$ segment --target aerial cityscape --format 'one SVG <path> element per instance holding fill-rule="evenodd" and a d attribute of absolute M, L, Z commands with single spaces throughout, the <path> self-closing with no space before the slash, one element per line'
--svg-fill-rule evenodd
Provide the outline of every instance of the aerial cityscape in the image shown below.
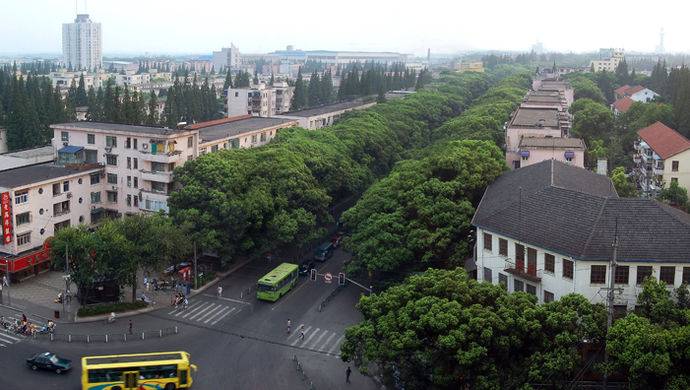
<path fill-rule="evenodd" d="M 185 5 L 167 2 L 29 0 L 3 5 L 0 22 L 0 142 L 0 389 L 168 390 L 187 389 L 690 389 L 690 77 L 685 6 L 668 1 L 639 7 L 586 0 L 569 10 L 568 18 L 555 6 L 496 1 L 469 4 L 372 2 L 353 0 L 329 8 L 316 2 L 237 4 L 208 0 Z"/>

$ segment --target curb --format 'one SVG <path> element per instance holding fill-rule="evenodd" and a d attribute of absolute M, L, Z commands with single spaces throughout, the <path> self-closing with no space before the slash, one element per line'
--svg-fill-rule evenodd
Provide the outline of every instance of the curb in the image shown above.
<path fill-rule="evenodd" d="M 199 294 L 229 275 L 253 260 L 252 257 L 235 265 L 225 272 L 221 273 L 215 278 L 196 290 L 192 289 L 189 296 L 190 298 Z M 131 311 L 116 313 L 118 318 L 125 318 L 129 317 L 154 311 L 161 307 L 151 307 Z M 75 315 L 75 319 L 72 323 L 85 323 L 101 321 L 105 321 L 109 316 L 109 314 L 104 314 L 104 315 L 84 317 L 79 317 Z"/>

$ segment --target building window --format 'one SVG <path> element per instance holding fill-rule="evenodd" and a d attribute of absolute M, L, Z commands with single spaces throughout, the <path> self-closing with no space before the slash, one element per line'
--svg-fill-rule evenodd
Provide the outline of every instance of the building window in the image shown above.
<path fill-rule="evenodd" d="M 133 158 L 133 169 L 138 169 L 138 158 L 134 157 L 136 158 Z"/>
<path fill-rule="evenodd" d="M 526 292 L 532 295 L 536 296 L 536 286 L 530 284 L 526 284 Z"/>
<path fill-rule="evenodd" d="M 132 161 L 131 162 L 131 157 L 127 157 L 126 160 L 126 165 L 127 169 L 131 169 L 131 165 Z"/>
<path fill-rule="evenodd" d="M 522 281 L 515 279 L 514 280 L 514 292 L 520 292 L 524 291 L 524 284 Z"/>
<path fill-rule="evenodd" d="M 260 141 L 263 142 L 267 141 L 266 140 L 266 133 L 261 133 L 260 137 Z"/>
<path fill-rule="evenodd" d="M 133 149 L 137 150 L 138 148 L 138 139 L 134 138 L 133 141 Z"/>
<path fill-rule="evenodd" d="M 678 172 L 679 168 L 679 161 L 672 161 L 672 172 Z"/>
<path fill-rule="evenodd" d="M 28 233 L 18 234 L 17 237 L 17 245 L 20 246 L 28 244 L 31 242 L 31 232 L 26 232 Z"/>
<path fill-rule="evenodd" d="M 107 198 L 108 202 L 113 203 L 117 203 L 117 197 L 118 193 L 115 191 L 106 191 L 107 193 Z"/>
<path fill-rule="evenodd" d="M 637 266 L 637 275 L 636 284 L 639 285 L 643 284 L 644 280 L 648 277 L 652 277 L 652 266 Z"/>
<path fill-rule="evenodd" d="M 674 178 L 676 177 L 672 178 L 671 179 L 671 183 L 674 184 L 672 183 L 678 184 L 678 178 Z"/>
<path fill-rule="evenodd" d="M 95 144 L 95 134 L 87 134 L 87 143 L 90 144 Z"/>
<path fill-rule="evenodd" d="M 492 235 L 488 233 L 483 233 L 483 238 L 484 246 L 483 246 L 485 250 L 487 250 L 491 251 L 492 249 Z"/>
<path fill-rule="evenodd" d="M 107 153 L 106 158 L 107 165 L 116 166 L 117 164 L 117 155 L 108 154 Z"/>
<path fill-rule="evenodd" d="M 63 192 L 69 192 L 69 181 L 64 181 L 63 184 Z"/>
<path fill-rule="evenodd" d="M 84 221 L 84 216 L 79 216 L 79 223 L 83 223 Z"/>
<path fill-rule="evenodd" d="M 117 147 L 117 137 L 113 136 L 106 136 L 106 147 L 113 148 Z"/>
<path fill-rule="evenodd" d="M 527 266 L 527 273 L 531 275 L 536 275 L 537 261 L 537 253 L 536 249 L 527 247 L 527 255 L 528 259 Z"/>
<path fill-rule="evenodd" d="M 573 262 L 569 260 L 565 259 L 563 259 L 562 270 L 562 275 L 564 278 L 573 279 Z"/>
<path fill-rule="evenodd" d="M 629 266 L 626 266 L 616 265 L 615 270 L 615 283 L 618 284 L 623 284 L 627 285 L 629 282 Z"/>
<path fill-rule="evenodd" d="M 17 226 L 31 222 L 30 221 L 30 212 L 23 212 L 25 213 L 17 214 L 16 217 L 16 224 Z"/>
<path fill-rule="evenodd" d="M 134 195 L 133 199 L 133 203 L 134 207 L 138 207 L 139 201 L 139 199 L 137 195 Z"/>
<path fill-rule="evenodd" d="M 167 184 L 162 182 L 151 181 L 151 187 L 152 191 L 162 193 L 166 193 L 167 191 Z"/>
<path fill-rule="evenodd" d="M 131 206 L 132 204 L 132 198 L 131 194 L 127 194 L 126 200 L 126 204 L 127 206 Z"/>
<path fill-rule="evenodd" d="M 126 149 L 130 149 L 131 147 L 131 138 L 129 137 L 127 137 L 125 143 L 125 147 Z"/>
<path fill-rule="evenodd" d="M 554 294 L 551 292 L 544 290 L 544 303 L 554 302 Z"/>
<path fill-rule="evenodd" d="M 98 184 L 100 181 L 100 174 L 98 173 L 94 173 L 90 174 L 90 184 L 93 185 Z"/>
<path fill-rule="evenodd" d="M 70 221 L 69 219 L 62 222 L 54 224 L 54 232 L 57 232 L 62 229 L 70 226 Z"/>
<path fill-rule="evenodd" d="M 95 192 L 91 192 L 90 196 L 91 198 L 91 202 L 92 204 L 96 204 L 101 203 L 101 192 L 99 191 Z"/>
<path fill-rule="evenodd" d="M 24 190 L 20 191 L 15 191 L 15 205 L 23 204 L 28 202 L 28 190 Z"/>
<path fill-rule="evenodd" d="M 504 256 L 508 256 L 508 243 L 506 239 L 500 238 L 498 239 L 499 245 L 499 254 Z"/>
<path fill-rule="evenodd" d="M 138 188 L 138 179 L 135 175 L 135 177 L 133 177 L 133 186 L 134 188 Z"/>
<path fill-rule="evenodd" d="M 605 283 L 606 275 L 606 266 L 604 265 L 593 265 L 591 266 L 590 277 L 590 283 L 595 284 L 601 284 Z"/>
<path fill-rule="evenodd" d="M 130 187 L 131 187 L 132 183 L 132 178 L 131 176 L 127 176 L 127 186 Z"/>
<path fill-rule="evenodd" d="M 112 184 L 117 184 L 117 174 L 109 173 L 107 175 L 107 183 Z"/>
<path fill-rule="evenodd" d="M 683 267 L 682 279 L 682 283 L 689 284 L 690 284 L 690 267 Z"/>
<path fill-rule="evenodd" d="M 188 148 L 192 148 L 193 146 L 193 137 L 189 136 L 191 137 L 188 137 L 187 142 L 187 146 Z"/>
<path fill-rule="evenodd" d="M 257 135 L 252 135 L 251 138 L 251 143 L 253 144 L 257 142 Z"/>
<path fill-rule="evenodd" d="M 660 269 L 660 280 L 664 282 L 669 285 L 674 285 L 675 279 L 675 267 L 673 266 L 661 266 Z"/>
<path fill-rule="evenodd" d="M 53 216 L 57 216 L 65 214 L 70 212 L 70 201 L 63 201 L 65 202 L 60 202 L 53 205 Z"/>
<path fill-rule="evenodd" d="M 219 148 L 218 145 L 215 145 L 211 146 L 211 152 L 217 152 Z"/>
<path fill-rule="evenodd" d="M 483 275 L 484 281 L 486 281 L 490 283 L 492 282 L 492 271 L 490 268 L 486 267 L 484 267 L 483 270 Z"/>
<path fill-rule="evenodd" d="M 544 267 L 545 271 L 553 273 L 555 273 L 555 259 L 554 255 L 547 253 L 545 253 L 545 263 Z"/>
<path fill-rule="evenodd" d="M 515 258 L 516 262 L 515 266 L 516 270 L 520 271 L 524 271 L 524 246 L 519 244 L 515 244 Z"/>
<path fill-rule="evenodd" d="M 499 272 L 498 277 L 499 285 L 505 290 L 507 291 L 508 285 L 508 279 L 507 275 L 500 273 Z"/>
<path fill-rule="evenodd" d="M 69 142 L 69 133 L 64 131 L 62 131 L 61 134 L 61 141 L 64 142 Z"/>
<path fill-rule="evenodd" d="M 54 183 L 52 186 L 52 190 L 53 196 L 57 196 L 61 194 L 61 188 L 60 183 Z"/>

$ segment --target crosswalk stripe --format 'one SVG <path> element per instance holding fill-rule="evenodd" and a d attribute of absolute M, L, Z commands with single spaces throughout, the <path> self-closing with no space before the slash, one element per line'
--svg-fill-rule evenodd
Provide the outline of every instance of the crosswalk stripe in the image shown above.
<path fill-rule="evenodd" d="M 325 341 L 318 350 L 319 351 L 324 351 L 327 346 L 330 342 L 336 335 L 336 334 L 334 331 Z"/>
<path fill-rule="evenodd" d="M 0 338 L 8 338 L 15 341 L 20 341 L 21 339 L 17 337 L 4 333 L 0 333 Z"/>
<path fill-rule="evenodd" d="M 291 343 L 291 347 L 292 346 L 296 345 L 299 341 L 304 341 L 300 338 L 298 337 Z M 312 328 L 312 326 L 310 326 L 304 329 L 304 333 L 307 334 Z M 298 331 L 294 333 L 302 333 Z"/>
<path fill-rule="evenodd" d="M 219 310 L 220 309 L 221 310 L 226 306 L 219 305 L 218 306 L 206 313 L 197 319 L 196 321 L 200 322 L 204 320 L 206 318 L 211 315 L 215 316 Z"/>
<path fill-rule="evenodd" d="M 227 306 L 223 306 L 221 310 L 216 313 L 212 316 L 208 318 L 204 321 L 204 323 L 208 323 L 209 322 L 229 309 L 229 307 Z"/>
<path fill-rule="evenodd" d="M 307 348 L 312 349 L 314 349 L 317 344 L 323 339 L 323 337 L 329 333 L 329 331 L 325 331 L 325 329 L 321 334 L 313 343 L 310 347 Z"/>
<path fill-rule="evenodd" d="M 296 329 L 296 331 L 291 333 L 290 334 L 287 339 L 287 341 L 294 337 L 298 337 L 300 332 L 299 331 L 300 327 L 304 327 L 306 325 L 304 324 L 300 324 Z"/>
<path fill-rule="evenodd" d="M 2 344 L 0 344 L 0 347 L 6 348 L 6 345 Z"/>
<path fill-rule="evenodd" d="M 188 310 L 193 308 L 201 303 L 201 301 L 199 301 L 189 304 L 187 308 Z M 176 308 L 168 313 L 170 315 L 171 315 L 182 310 L 183 309 L 177 308 Z"/>
<path fill-rule="evenodd" d="M 316 328 L 314 332 L 312 332 L 309 336 L 300 346 L 300 348 L 303 348 L 315 335 L 319 333 L 320 328 Z"/>
<path fill-rule="evenodd" d="M 20 341 L 19 339 L 12 340 L 8 338 L 4 338 L 5 335 L 0 335 L 0 342 L 9 344 L 13 344 Z"/>
<path fill-rule="evenodd" d="M 204 303 L 191 310 L 182 311 L 174 316 L 178 316 L 182 314 L 182 318 L 186 318 L 193 313 L 198 311 L 200 309 L 206 305 L 206 303 Z"/>
<path fill-rule="evenodd" d="M 188 318 L 190 320 L 194 320 L 194 318 L 196 318 L 200 315 L 207 313 L 208 313 L 209 310 L 213 310 L 213 308 L 217 305 L 212 303 L 213 304 L 211 304 Z"/>
<path fill-rule="evenodd" d="M 234 307 L 229 311 L 227 312 L 217 319 L 211 323 L 211 325 L 215 325 L 218 322 L 224 318 L 228 315 L 234 312 L 237 309 Z"/>
<path fill-rule="evenodd" d="M 344 337 L 344 335 L 341 335 L 334 344 L 329 350 L 328 353 L 331 354 L 339 347 L 340 343 Z"/>

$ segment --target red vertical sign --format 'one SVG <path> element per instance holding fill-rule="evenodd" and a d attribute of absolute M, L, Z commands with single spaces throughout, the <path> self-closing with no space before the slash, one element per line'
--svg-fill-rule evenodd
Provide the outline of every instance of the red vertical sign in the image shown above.
<path fill-rule="evenodd" d="M 11 203 L 11 198 L 9 192 L 4 192 L 0 194 L 0 216 L 2 220 L 3 234 L 3 242 L 5 245 L 10 243 L 12 240 L 12 226 Z"/>

